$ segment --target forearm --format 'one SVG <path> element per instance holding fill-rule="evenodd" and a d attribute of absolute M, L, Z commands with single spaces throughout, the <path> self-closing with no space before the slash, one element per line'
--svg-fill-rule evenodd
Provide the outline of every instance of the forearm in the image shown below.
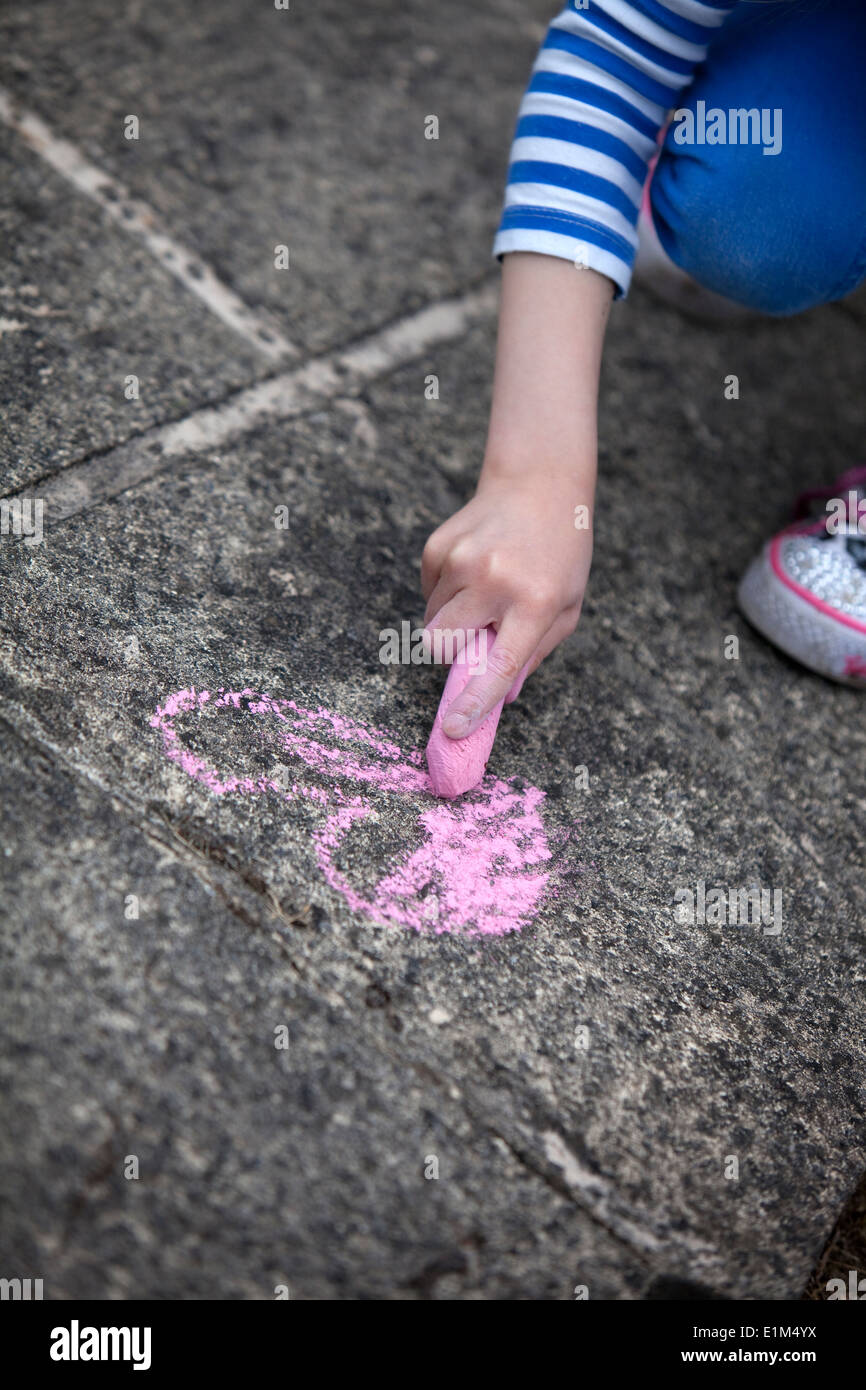
<path fill-rule="evenodd" d="M 427 604 L 424 621 L 432 630 L 472 632 L 493 625 L 498 635 L 486 672 L 473 677 L 450 707 L 442 728 L 447 738 L 465 738 L 501 700 L 517 695 L 525 672 L 530 672 L 576 627 L 592 554 L 591 512 L 596 474 L 596 403 L 601 351 L 613 286 L 600 272 L 579 269 L 563 258 L 516 252 L 505 255 L 493 401 L 487 447 L 477 494 L 429 538 L 422 559 L 422 582 Z M 588 508 L 584 524 L 577 524 L 579 506 Z"/>
<path fill-rule="evenodd" d="M 598 382 L 603 341 L 614 286 L 605 276 L 556 257 L 520 252 L 504 256 L 498 340 L 490 422 L 480 487 L 491 481 L 568 479 L 583 485 L 591 500 L 595 474 Z"/>

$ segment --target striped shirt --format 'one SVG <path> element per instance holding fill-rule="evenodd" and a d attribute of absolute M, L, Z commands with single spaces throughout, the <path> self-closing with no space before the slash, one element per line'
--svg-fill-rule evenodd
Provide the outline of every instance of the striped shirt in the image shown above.
<path fill-rule="evenodd" d="M 567 259 L 601 272 L 613 280 L 619 297 L 627 292 L 637 243 L 637 220 L 649 162 L 665 119 L 706 54 L 709 43 L 738 0 L 573 0 L 551 23 L 520 108 L 511 157 L 502 219 L 494 242 L 493 255 L 516 251 L 538 252 Z"/>

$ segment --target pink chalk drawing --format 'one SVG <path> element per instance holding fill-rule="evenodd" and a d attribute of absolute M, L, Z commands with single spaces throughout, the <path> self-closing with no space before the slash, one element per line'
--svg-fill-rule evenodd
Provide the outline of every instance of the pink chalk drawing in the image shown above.
<path fill-rule="evenodd" d="M 519 930 L 533 919 L 548 884 L 551 853 L 539 809 L 546 793 L 533 786 L 516 786 L 488 775 L 475 791 L 455 802 L 436 798 L 420 750 L 405 752 L 383 731 L 323 709 L 305 709 L 294 702 L 249 690 L 212 692 L 191 688 L 172 693 L 150 718 L 150 726 L 161 732 L 165 755 L 215 796 L 272 794 L 289 802 L 304 799 L 321 808 L 326 818 L 312 835 L 317 864 L 326 882 L 345 899 L 350 908 L 372 921 L 430 933 L 457 933 L 469 937 L 498 936 Z M 222 772 L 188 746 L 194 740 L 196 721 L 203 711 L 244 710 L 259 723 L 258 736 L 298 761 L 325 784 L 283 784 L 267 776 L 254 777 Z M 371 796 L 383 793 L 411 799 L 421 843 L 404 854 L 368 891 L 354 888 L 338 865 L 339 851 L 353 826 L 377 815 Z"/>

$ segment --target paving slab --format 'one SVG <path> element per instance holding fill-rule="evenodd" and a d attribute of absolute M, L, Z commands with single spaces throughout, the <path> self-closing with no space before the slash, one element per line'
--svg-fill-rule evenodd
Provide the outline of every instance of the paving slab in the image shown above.
<path fill-rule="evenodd" d="M 268 367 L 258 352 L 177 285 L 140 243 L 107 222 L 98 208 L 28 150 L 18 137 L 5 130 L 0 150 L 0 176 L 4 191 L 0 222 L 4 261 L 0 273 L 0 393 L 4 402 L 0 436 L 0 495 L 34 482 L 96 452 L 110 448 L 160 422 L 178 418 L 258 378 Z"/>
<path fill-rule="evenodd" d="M 510 0 L 487 6 L 400 0 L 348 9 L 338 0 L 280 10 L 258 0 L 218 0 L 203 6 L 118 6 L 106 0 L 75 7 L 51 0 L 35 16 L 27 5 L 9 6 L 0 18 L 0 83 L 146 203 L 250 305 L 267 307 L 304 352 L 322 350 L 464 287 L 489 272 L 509 147 L 519 100 L 550 10 L 541 0 Z M 289 270 L 275 269 L 274 247 L 288 246 Z M 124 118 L 139 117 L 139 139 L 125 139 Z M 439 119 L 438 139 L 425 138 L 427 116 Z M 483 53 L 483 88 L 479 81 L 478 53 Z"/>
<path fill-rule="evenodd" d="M 797 673 L 744 631 L 737 672 L 721 658 L 717 630 L 734 620 L 725 566 L 757 544 L 776 518 L 731 507 L 729 536 L 718 519 L 689 559 L 670 512 L 697 528 L 724 464 L 658 405 L 656 388 L 687 347 L 696 410 L 709 409 L 732 339 L 684 335 L 664 311 L 638 301 L 612 330 L 612 384 L 634 411 L 608 445 L 592 596 L 582 628 L 505 716 L 490 769 L 513 797 L 492 821 L 502 834 L 525 812 L 517 842 L 541 855 L 551 882 L 534 902 L 492 855 L 467 901 L 449 896 L 491 785 L 445 826 L 412 761 L 432 722 L 441 680 L 424 666 L 382 666 L 379 632 L 419 615 L 416 565 L 425 534 L 467 494 L 482 442 L 493 329 L 483 326 L 349 400 L 290 423 L 268 426 L 48 530 L 42 547 L 3 546 L 9 591 L 1 674 L 7 718 L 56 767 L 120 799 L 133 825 L 155 815 L 208 873 L 216 866 L 254 900 L 252 921 L 278 911 L 292 967 L 314 1001 L 339 993 L 353 1020 L 375 1012 L 383 1036 L 456 1086 L 473 1135 L 497 1135 L 510 1154 L 623 1247 L 645 1273 L 644 1296 L 687 1285 L 733 1298 L 797 1298 L 844 1199 L 864 1166 L 863 886 L 853 846 L 858 761 L 844 755 L 853 695 Z M 699 882 L 783 892 L 782 931 L 684 924 L 673 915 L 675 893 Z M 766 706 L 782 703 L 798 776 L 812 798 L 832 760 L 836 793 L 813 815 L 811 801 L 772 793 L 784 780 Z M 484 934 L 484 874 L 531 905 L 504 934 Z M 767 467 L 766 439 L 742 423 L 736 477 Z M 737 349 L 744 379 L 759 370 L 773 339 L 754 335 Z M 815 353 L 836 321 L 816 316 L 796 329 L 802 353 Z M 208 953 L 199 951 L 186 988 L 194 998 L 215 990 Z M 778 484 L 801 439 L 796 414 L 768 475 Z M 347 1257 L 346 1296 L 369 1290 L 367 1261 Z M 156 729 L 149 721 L 174 693 L 195 688 Z M 409 1220 L 389 1228 L 394 1246 L 417 1239 Z M 440 373 L 440 401 L 424 401 L 425 372 Z M 392 879 L 407 862 L 428 864 L 425 878 Z M 245 690 L 296 702 L 297 710 L 241 696 Z M 623 1272 L 617 1296 L 635 1296 L 640 1280 Z M 404 924 L 431 897 L 420 931 Z M 277 506 L 289 507 L 289 530 L 274 527 Z M 578 767 L 588 768 L 589 791 L 575 785 Z M 486 1212 L 495 1183 L 474 1199 Z"/>
<path fill-rule="evenodd" d="M 105 503 L 47 523 L 42 545 L 0 541 L 0 677 L 10 797 L 3 810 L 6 1017 L 3 1258 L 62 1298 L 270 1298 L 281 1283 L 299 1298 L 569 1298 L 584 1284 L 593 1298 L 797 1298 L 864 1161 L 864 735 L 858 695 L 804 673 L 761 641 L 735 612 L 735 581 L 756 548 L 785 518 L 787 498 L 860 460 L 863 304 L 832 306 L 791 321 L 720 330 L 690 324 L 637 291 L 613 313 L 604 372 L 596 559 L 581 628 L 505 714 L 485 788 L 449 809 L 431 797 L 420 758 L 442 683 L 436 671 L 380 663 L 381 632 L 421 617 L 416 562 L 428 531 L 471 493 L 484 439 L 493 347 L 492 321 L 427 350 L 397 372 L 188 456 Z M 270 315 L 304 354 L 340 345 L 485 276 L 516 104 L 548 9 L 536 3 L 292 7 L 219 3 L 185 10 L 49 3 L 0 15 L 0 84 L 136 197 L 257 314 Z M 149 254 L 12 135 L 4 148 L 4 426 L 2 491 L 31 483 L 127 440 L 124 476 L 138 481 L 135 437 L 272 371 Z M 781 894 L 773 929 L 682 921 L 675 895 L 715 886 Z M 141 401 L 123 399 L 124 378 L 141 364 Z M 291 268 L 274 268 L 274 244 L 286 242 Z M 127 114 L 139 115 L 140 139 L 123 139 Z M 423 139 L 427 115 L 439 116 L 439 141 Z M 427 374 L 439 376 L 440 399 L 425 400 Z"/>
<path fill-rule="evenodd" d="M 250 905 L 217 867 L 196 862 L 163 825 L 134 825 L 124 804 L 63 770 L 5 729 L 4 764 L 17 794 L 1 813 L 7 917 L 2 946 L 4 1013 L 1 1077 L 7 1104 L 0 1153 L 4 1208 L 0 1238 L 4 1270 L 43 1280 L 46 1299 L 571 1299 L 578 1284 L 599 1298 L 636 1298 L 648 1282 L 645 1264 L 528 1166 L 466 1110 L 459 1086 L 396 1030 L 399 1015 L 379 1006 L 373 971 L 359 960 L 348 997 L 338 981 L 312 989 L 292 963 L 292 933 L 275 913 Z M 479 1199 L 495 1189 L 495 1204 Z"/>

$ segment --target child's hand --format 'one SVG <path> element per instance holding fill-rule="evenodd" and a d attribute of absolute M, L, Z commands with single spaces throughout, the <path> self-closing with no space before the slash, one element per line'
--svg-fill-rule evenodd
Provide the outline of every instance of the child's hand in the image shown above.
<path fill-rule="evenodd" d="M 577 625 L 590 566 L 592 547 L 591 530 L 575 526 L 575 507 L 584 506 L 579 521 L 586 521 L 591 497 L 580 496 L 577 482 L 570 476 L 534 475 L 520 479 L 482 477 L 476 496 L 430 536 L 422 556 L 422 584 L 427 603 L 425 622 L 430 630 L 474 631 L 492 624 L 498 635 L 489 653 L 485 673 L 474 677 L 451 706 L 442 729 L 451 738 L 467 737 L 501 699 L 515 699 L 525 678 Z"/>
<path fill-rule="evenodd" d="M 465 633 L 492 625 L 497 633 L 484 673 L 473 677 L 451 706 L 441 728 L 451 738 L 465 738 L 503 698 L 515 699 L 525 678 L 577 624 L 591 560 L 591 517 L 596 470 L 596 403 L 601 350 L 614 285 L 606 277 L 556 257 L 532 253 L 512 253 L 505 256 L 492 407 L 483 467 L 476 496 L 429 538 L 422 560 L 422 585 L 427 602 L 426 621 L 430 629 Z"/>

